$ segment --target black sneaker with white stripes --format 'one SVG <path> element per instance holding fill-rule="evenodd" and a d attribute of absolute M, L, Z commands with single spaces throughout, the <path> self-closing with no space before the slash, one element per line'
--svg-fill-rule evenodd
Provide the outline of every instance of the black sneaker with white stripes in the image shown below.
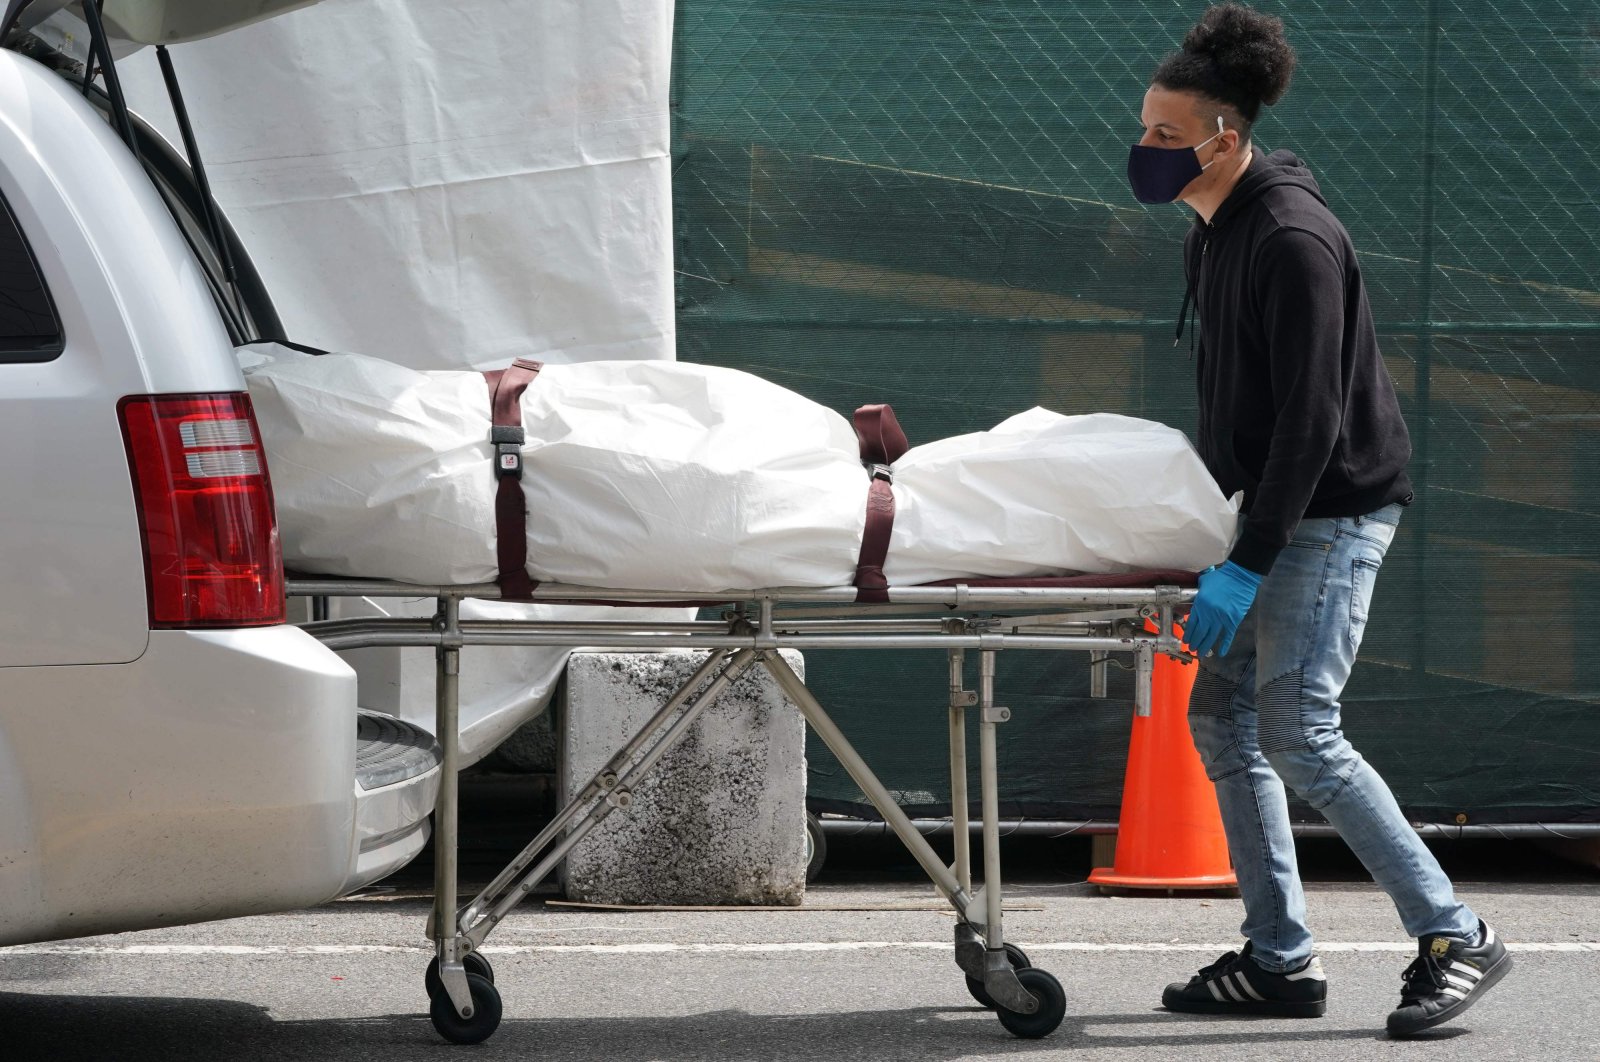
<path fill-rule="evenodd" d="M 1252 958 L 1252 944 L 1247 942 L 1241 952 L 1227 952 L 1214 963 L 1201 969 L 1187 984 L 1171 984 L 1164 990 L 1162 1004 L 1168 1010 L 1187 1013 L 1252 1015 L 1284 1017 L 1320 1017 L 1326 1010 L 1326 979 L 1319 959 L 1314 956 L 1298 970 L 1285 973 L 1269 972 Z"/>
<path fill-rule="evenodd" d="M 1402 974 L 1403 986 L 1400 1006 L 1390 1014 L 1386 1024 L 1389 1036 L 1399 1038 L 1410 1036 L 1460 1015 L 1508 972 L 1512 964 L 1511 956 L 1498 936 L 1488 924 L 1480 921 L 1478 942 L 1474 944 L 1453 936 L 1432 935 L 1419 938 L 1419 955 Z"/>

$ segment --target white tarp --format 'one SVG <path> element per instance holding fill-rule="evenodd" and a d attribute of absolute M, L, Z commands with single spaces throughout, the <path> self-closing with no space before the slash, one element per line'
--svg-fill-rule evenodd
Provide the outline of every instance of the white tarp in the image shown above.
<path fill-rule="evenodd" d="M 673 311 L 668 90 L 672 13 L 668 0 L 326 0 L 318 5 L 171 50 L 215 194 L 248 248 L 293 340 L 332 349 L 382 350 L 388 359 L 421 368 L 482 367 L 526 356 L 552 361 L 673 357 Z M 132 106 L 179 144 L 153 54 L 148 50 L 120 62 Z"/>
<path fill-rule="evenodd" d="M 853 431 L 842 415 L 737 369 L 677 363 L 599 362 L 546 367 L 522 394 L 528 569 L 536 580 L 633 589 L 706 592 L 785 586 L 848 586 L 860 551 L 868 487 Z M 494 480 L 488 385 L 478 372 L 421 372 L 359 355 L 310 356 L 269 346 L 240 352 L 273 475 L 287 563 L 305 571 L 433 582 L 484 582 L 495 575 Z M 1224 559 L 1237 531 L 1237 502 L 1224 498 L 1183 433 L 1153 422 L 1109 414 L 1070 417 L 1035 408 L 986 431 L 912 448 L 894 465 L 897 514 L 884 571 L 894 584 L 957 578 L 1206 567 Z"/>

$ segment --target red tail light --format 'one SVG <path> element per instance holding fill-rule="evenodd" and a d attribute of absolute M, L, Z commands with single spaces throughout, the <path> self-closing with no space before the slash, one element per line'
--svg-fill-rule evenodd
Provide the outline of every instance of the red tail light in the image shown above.
<path fill-rule="evenodd" d="M 247 393 L 131 397 L 120 400 L 119 411 L 133 478 L 144 541 L 151 626 L 155 628 L 245 627 L 278 624 L 286 620 L 284 576 L 273 502 L 262 446 Z"/>

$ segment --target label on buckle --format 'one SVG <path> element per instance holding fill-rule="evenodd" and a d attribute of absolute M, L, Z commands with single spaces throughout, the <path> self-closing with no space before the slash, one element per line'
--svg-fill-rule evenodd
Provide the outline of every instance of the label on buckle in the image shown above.
<path fill-rule="evenodd" d="M 517 471 L 520 467 L 520 459 L 519 455 L 512 453 L 500 455 L 499 464 L 502 471 Z"/>

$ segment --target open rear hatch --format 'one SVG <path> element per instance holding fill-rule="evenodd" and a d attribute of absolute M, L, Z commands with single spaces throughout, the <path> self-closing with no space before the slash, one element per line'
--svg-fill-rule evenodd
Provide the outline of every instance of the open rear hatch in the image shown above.
<path fill-rule="evenodd" d="M 46 0 L 4 0 L 4 16 L 0 23 L 0 46 L 29 56 L 80 87 L 84 96 L 104 114 L 161 193 L 203 267 L 235 346 L 267 338 L 289 343 L 259 277 L 214 199 L 167 45 L 206 38 L 313 4 L 319 0 Z M 181 161 L 155 130 L 128 111 L 117 70 L 119 59 L 153 45 L 186 157 Z"/>
<path fill-rule="evenodd" d="M 107 35 L 120 56 L 145 45 L 176 44 L 213 36 L 299 8 L 311 6 L 319 0 L 104 0 L 96 5 Z M 54 15 L 64 14 L 85 26 L 87 19 L 83 0 L 7 0 L 6 14 L 0 30 L 0 39 L 9 39 L 13 33 L 34 31 Z"/>
<path fill-rule="evenodd" d="M 35 60 L 74 84 L 120 135 L 160 192 L 202 267 L 235 347 L 267 339 L 304 349 L 290 342 L 257 270 L 213 197 L 167 44 L 213 36 L 318 2 L 314 0 L 103 0 L 87 8 L 81 0 L 0 0 L 5 10 L 0 26 L 0 46 Z M 149 122 L 130 112 L 122 93 L 118 65 L 127 55 L 153 45 L 181 140 L 177 151 Z"/>

